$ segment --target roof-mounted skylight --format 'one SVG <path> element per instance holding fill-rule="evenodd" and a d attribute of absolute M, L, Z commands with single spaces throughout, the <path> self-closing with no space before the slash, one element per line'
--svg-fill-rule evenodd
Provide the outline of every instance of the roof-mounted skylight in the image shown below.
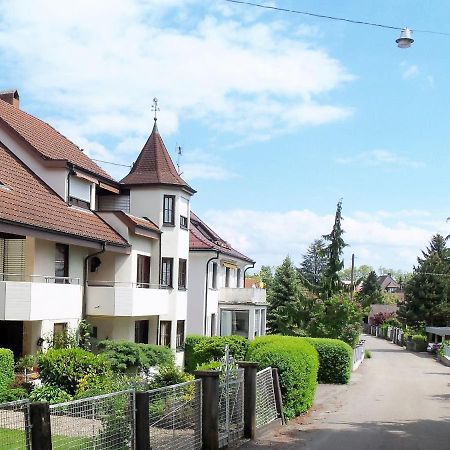
<path fill-rule="evenodd" d="M 6 190 L 10 191 L 11 189 L 5 184 L 1 181 L 0 182 L 0 189 Z"/>

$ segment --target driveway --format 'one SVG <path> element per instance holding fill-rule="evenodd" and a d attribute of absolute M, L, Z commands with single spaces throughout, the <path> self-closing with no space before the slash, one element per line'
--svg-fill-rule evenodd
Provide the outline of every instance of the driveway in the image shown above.
<path fill-rule="evenodd" d="M 319 385 L 314 405 L 308 414 L 292 421 L 286 426 L 265 435 L 256 442 L 248 442 L 241 448 L 258 450 L 269 449 L 346 450 L 420 450 L 450 450 L 450 368 L 440 364 L 430 355 L 423 353 L 412 353 L 384 340 L 366 336 L 366 345 L 372 354 L 372 358 L 365 360 L 358 370 L 353 373 L 351 383 L 345 386 L 327 385 Z"/>

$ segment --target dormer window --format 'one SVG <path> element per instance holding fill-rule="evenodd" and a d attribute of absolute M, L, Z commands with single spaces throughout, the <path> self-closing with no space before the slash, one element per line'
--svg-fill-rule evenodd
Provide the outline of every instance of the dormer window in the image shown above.
<path fill-rule="evenodd" d="M 86 209 L 90 209 L 91 197 L 91 183 L 88 181 L 75 176 L 71 176 L 69 186 L 69 201 L 71 205 L 80 207 Z"/>
<path fill-rule="evenodd" d="M 169 225 L 174 226 L 175 222 L 175 196 L 173 195 L 164 195 L 163 208 L 163 224 L 165 225 Z"/>

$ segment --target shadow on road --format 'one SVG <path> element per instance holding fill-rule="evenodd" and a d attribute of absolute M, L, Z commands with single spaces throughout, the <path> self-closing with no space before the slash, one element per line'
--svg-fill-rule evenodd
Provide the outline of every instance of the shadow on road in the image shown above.
<path fill-rule="evenodd" d="M 384 449 L 407 450 L 443 450 L 449 448 L 450 436 L 450 417 L 440 421 L 435 421 L 426 419 L 417 421 L 395 422 L 342 423 L 336 422 L 329 423 L 328 428 L 316 430 L 307 427 L 303 431 L 301 425 L 294 426 L 290 425 L 269 441 L 249 442 L 240 448 L 260 450 L 276 449 L 291 450 L 295 449 L 316 450 L 380 450 Z"/>

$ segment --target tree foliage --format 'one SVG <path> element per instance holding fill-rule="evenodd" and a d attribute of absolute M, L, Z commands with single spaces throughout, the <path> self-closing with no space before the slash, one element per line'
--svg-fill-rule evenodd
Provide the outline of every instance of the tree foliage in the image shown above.
<path fill-rule="evenodd" d="M 405 291 L 405 301 L 400 307 L 398 313 L 399 317 L 409 325 L 413 325 L 424 320 L 428 326 L 446 326 L 450 321 L 450 306 L 449 302 L 450 284 L 450 252 L 446 245 L 445 238 L 437 233 L 432 238 L 429 246 L 418 259 L 418 264 L 414 269 L 412 276 L 406 284 Z"/>
<path fill-rule="evenodd" d="M 384 303 L 383 297 L 383 293 L 380 286 L 378 282 L 378 278 L 375 271 L 371 271 L 368 275 L 366 279 L 364 280 L 360 294 L 358 296 L 358 300 L 364 308 L 373 304 L 380 304 Z"/>
<path fill-rule="evenodd" d="M 307 249 L 300 265 L 299 272 L 303 280 L 307 282 L 314 291 L 318 291 L 322 283 L 323 274 L 327 264 L 327 259 L 324 253 L 325 249 L 325 243 L 323 239 L 316 239 Z"/>
<path fill-rule="evenodd" d="M 328 234 L 322 236 L 325 241 L 329 243 L 325 248 L 324 251 L 327 261 L 323 277 L 323 293 L 325 297 L 330 297 L 334 294 L 338 293 L 341 289 L 341 282 L 338 274 L 343 268 L 343 261 L 341 258 L 343 250 L 347 245 L 343 239 L 344 230 L 343 230 L 341 225 L 342 217 L 341 213 L 342 209 L 342 200 L 340 200 L 337 205 L 334 224 L 332 231 Z"/>

